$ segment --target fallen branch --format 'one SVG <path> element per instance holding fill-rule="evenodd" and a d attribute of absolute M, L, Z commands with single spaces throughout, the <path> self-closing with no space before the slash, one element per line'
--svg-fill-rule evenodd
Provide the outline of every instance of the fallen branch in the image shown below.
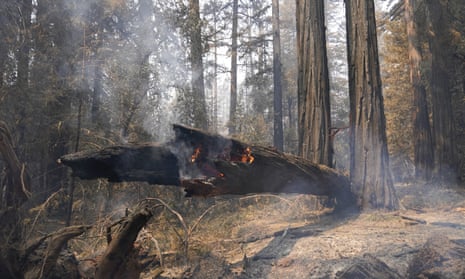
<path fill-rule="evenodd" d="M 96 270 L 95 278 L 100 279 L 109 278 L 125 278 L 125 273 L 128 269 L 126 262 L 127 258 L 133 251 L 133 244 L 136 239 L 139 232 L 146 224 L 153 214 L 153 210 L 163 205 L 158 204 L 152 207 L 143 206 L 138 209 L 121 223 L 121 227 L 119 232 L 110 242 Z"/>
<path fill-rule="evenodd" d="M 33 252 L 38 253 L 42 253 L 43 260 L 40 266 L 35 265 L 27 269 L 26 267 L 25 278 L 47 278 L 54 266 L 55 266 L 61 252 L 67 241 L 83 233 L 92 227 L 90 226 L 72 226 L 63 228 L 55 232 L 43 237 L 41 237 L 34 241 L 22 252 L 22 262 L 24 263 L 28 262 L 28 258 Z M 38 248 L 49 238 L 45 252 L 37 252 Z"/>
<path fill-rule="evenodd" d="M 400 218 L 406 220 L 415 222 L 421 224 L 427 224 L 427 221 L 423 220 L 424 219 L 415 218 L 403 215 L 396 214 L 400 217 Z"/>

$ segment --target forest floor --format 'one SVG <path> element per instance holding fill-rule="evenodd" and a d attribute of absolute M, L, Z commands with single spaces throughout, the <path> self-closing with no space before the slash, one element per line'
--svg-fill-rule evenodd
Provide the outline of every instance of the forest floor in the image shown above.
<path fill-rule="evenodd" d="M 293 200 L 288 209 L 284 209 L 280 200 L 281 208 L 276 208 L 276 204 L 270 203 L 271 196 L 265 201 L 248 202 L 237 207 L 229 205 L 228 210 L 217 209 L 220 215 L 204 219 L 190 239 L 189 260 L 185 262 L 178 260 L 170 260 L 167 252 L 165 257 L 163 271 L 158 278 L 338 278 L 347 270 L 368 257 L 373 257 L 383 262 L 393 271 L 396 276 L 387 278 L 407 278 L 412 259 L 420 253 L 422 247 L 429 238 L 439 236 L 463 243 L 465 239 L 465 190 L 461 189 L 440 188 L 422 185 L 403 184 L 396 186 L 397 193 L 404 209 L 393 212 L 376 211 L 360 213 L 332 214 L 322 210 L 301 212 L 298 207 L 310 201 Z M 154 272 L 148 269 L 141 278 L 152 278 Z M 465 272 L 465 262 L 459 267 Z M 460 279 L 465 273 L 455 275 Z"/>
<path fill-rule="evenodd" d="M 246 196 L 230 196 L 211 199 L 185 199 L 180 188 L 161 187 L 155 192 L 154 187 L 149 185 L 136 191 L 121 190 L 119 194 L 115 193 L 114 205 L 110 211 L 114 217 L 98 217 L 92 231 L 72 241 L 71 248 L 80 264 L 80 274 L 91 279 L 99 257 L 106 248 L 105 229 L 108 225 L 121 217 L 126 208 L 134 205 L 139 197 L 158 196 L 169 202 L 177 215 L 168 210 L 158 216 L 154 216 L 140 233 L 135 245 L 139 252 L 138 257 L 143 269 L 140 278 L 244 278 L 458 278 L 465 279 L 465 187 L 443 187 L 412 183 L 396 185 L 396 191 L 403 209 L 392 212 L 383 211 L 334 213 L 329 209 L 321 206 L 322 202 L 312 195 L 277 195 L 265 194 Z M 433 274 L 436 265 L 442 274 L 422 277 L 411 273 L 429 268 Z M 116 196 L 120 196 L 126 202 L 116 202 Z M 81 210 L 97 210 L 84 205 Z M 76 217 L 89 215 L 83 211 Z M 99 206 L 104 203 L 94 203 Z"/>

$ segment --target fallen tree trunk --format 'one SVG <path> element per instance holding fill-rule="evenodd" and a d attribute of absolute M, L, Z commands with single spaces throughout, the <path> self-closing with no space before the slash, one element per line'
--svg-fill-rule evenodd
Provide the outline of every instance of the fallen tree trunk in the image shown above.
<path fill-rule="evenodd" d="M 248 145 L 242 142 L 179 125 L 174 125 L 176 138 L 173 142 L 184 143 L 193 153 L 194 163 L 208 179 L 186 179 L 181 182 L 188 196 L 212 196 L 226 194 L 241 194 L 270 192 L 275 193 L 293 193 L 308 194 L 335 198 L 338 206 L 354 204 L 354 197 L 350 191 L 349 178 L 335 170 L 325 166 L 314 164 L 305 159 L 280 152 L 273 148 L 268 147 Z"/>
<path fill-rule="evenodd" d="M 145 181 L 151 184 L 176 185 L 180 184 L 179 175 L 178 160 L 167 146 L 163 146 L 156 144 L 140 144 L 138 145 L 111 146 L 96 151 L 92 150 L 79 152 L 62 156 L 58 161 L 72 168 L 73 175 L 83 179 L 89 179 L 106 178 L 111 182 L 134 181 Z"/>
<path fill-rule="evenodd" d="M 283 153 L 269 147 L 249 145 L 236 140 L 179 125 L 174 125 L 175 139 L 164 145 L 149 144 L 128 146 L 114 146 L 95 151 L 83 152 L 63 156 L 60 161 L 73 169 L 73 174 L 83 179 L 93 179 L 99 177 L 105 177 L 112 181 L 146 181 L 153 184 L 176 185 L 184 187 L 187 196 L 212 196 L 228 194 L 271 193 L 296 193 L 326 196 L 336 201 L 337 205 L 344 206 L 354 204 L 354 198 L 350 190 L 350 184 L 348 178 L 335 170 L 322 165 L 314 164 L 302 158 Z"/>

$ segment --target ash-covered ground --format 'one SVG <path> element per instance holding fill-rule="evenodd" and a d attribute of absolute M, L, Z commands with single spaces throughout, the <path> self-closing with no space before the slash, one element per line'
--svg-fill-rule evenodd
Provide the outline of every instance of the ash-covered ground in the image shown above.
<path fill-rule="evenodd" d="M 378 211 L 357 213 L 353 212 L 335 215 L 325 210 L 306 211 L 311 200 L 303 197 L 284 198 L 270 205 L 270 200 L 279 198 L 260 196 L 245 199 L 233 206 L 229 205 L 225 212 L 218 206 L 217 213 L 205 219 L 192 235 L 189 260 L 185 262 L 167 260 L 159 278 L 410 278 L 462 278 L 465 274 L 465 260 L 461 260 L 465 254 L 465 193 L 463 189 L 439 187 L 424 185 L 403 184 L 395 186 L 404 209 L 393 212 Z M 151 279 L 151 271 L 147 271 L 144 276 Z"/>

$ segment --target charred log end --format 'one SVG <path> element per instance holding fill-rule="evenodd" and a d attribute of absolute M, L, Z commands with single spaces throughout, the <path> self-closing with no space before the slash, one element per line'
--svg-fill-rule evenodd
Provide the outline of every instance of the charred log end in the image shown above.
<path fill-rule="evenodd" d="M 168 147 L 152 144 L 143 144 L 131 146 L 114 146 L 105 148 L 99 151 L 85 151 L 63 156 L 58 161 L 72 168 L 74 176 L 84 179 L 106 178 L 111 182 L 134 181 L 144 181 L 151 184 L 176 185 L 180 184 L 178 161 L 177 157 L 170 151 Z"/>

